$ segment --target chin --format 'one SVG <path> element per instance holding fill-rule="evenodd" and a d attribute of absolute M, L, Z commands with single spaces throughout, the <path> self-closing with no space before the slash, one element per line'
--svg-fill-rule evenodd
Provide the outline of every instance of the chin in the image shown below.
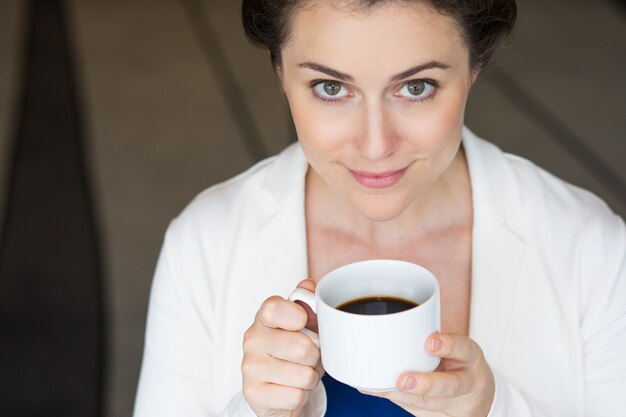
<path fill-rule="evenodd" d="M 370 196 L 355 202 L 357 211 L 363 216 L 372 221 L 379 222 L 384 222 L 392 220 L 399 216 L 407 209 L 408 205 L 402 203 L 387 196 L 382 195 L 380 196 Z"/>

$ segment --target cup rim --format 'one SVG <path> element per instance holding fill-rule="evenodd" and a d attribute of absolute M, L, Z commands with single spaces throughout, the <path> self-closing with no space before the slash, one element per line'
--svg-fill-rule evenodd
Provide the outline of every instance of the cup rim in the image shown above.
<path fill-rule="evenodd" d="M 359 261 L 346 264 L 334 269 L 326 274 L 318 281 L 317 288 L 315 293 L 318 305 L 319 303 L 339 314 L 344 314 L 367 319 L 368 320 L 379 320 L 385 317 L 409 314 L 419 308 L 431 304 L 435 302 L 436 295 L 439 290 L 439 283 L 434 274 L 426 268 L 418 264 L 406 261 L 394 259 L 373 259 L 369 260 Z M 428 298 L 426 301 L 408 309 L 400 312 L 376 315 L 367 315 L 348 312 L 340 310 L 336 307 L 329 304 L 321 297 L 319 287 L 329 275 L 337 273 L 348 268 L 370 263 L 381 263 L 379 262 L 402 264 L 412 267 L 416 267 L 427 273 L 426 276 L 434 285 L 434 291 Z"/>

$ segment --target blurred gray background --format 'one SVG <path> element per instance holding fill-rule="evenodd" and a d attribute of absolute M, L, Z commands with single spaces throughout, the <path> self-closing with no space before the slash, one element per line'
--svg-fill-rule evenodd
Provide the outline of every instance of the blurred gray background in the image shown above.
<path fill-rule="evenodd" d="M 67 0 L 63 4 L 82 120 L 85 165 L 101 250 L 106 346 L 104 362 L 104 416 L 119 417 L 131 415 L 141 357 L 147 301 L 153 271 L 166 225 L 196 193 L 243 170 L 262 157 L 278 152 L 294 139 L 288 108 L 279 90 L 266 53 L 249 45 L 244 36 L 239 19 L 239 0 Z M 507 150 L 528 158 L 570 182 L 591 190 L 603 198 L 616 212 L 626 216 L 626 144 L 626 23 L 623 5 L 611 0 L 518 0 L 519 18 L 515 36 L 474 88 L 467 111 L 467 126 Z M 0 0 L 0 186 L 8 186 L 22 76 L 28 2 L 21 0 Z M 7 203 L 7 192 L 0 188 L 0 212 Z"/>

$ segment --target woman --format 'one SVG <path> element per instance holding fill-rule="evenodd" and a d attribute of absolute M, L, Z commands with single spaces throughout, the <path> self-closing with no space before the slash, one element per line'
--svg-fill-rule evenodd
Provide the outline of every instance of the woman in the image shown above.
<path fill-rule="evenodd" d="M 463 128 L 464 109 L 470 88 L 514 22 L 515 0 L 473 1 L 353 1 L 244 0 L 243 21 L 249 37 L 267 48 L 292 112 L 300 143 L 198 196 L 169 227 L 152 288 L 143 365 L 134 416 L 245 416 L 398 415 L 470 417 L 617 416 L 626 387 L 626 231 L 623 221 L 594 196 L 556 178 L 523 159 L 506 154 Z M 316 281 L 329 271 L 345 263 L 372 258 L 400 258 L 429 268 L 439 279 L 441 291 L 442 333 L 431 336 L 425 347 L 443 360 L 438 371 L 424 374 L 408 371 L 398 377 L 396 392 L 360 394 L 324 375 L 317 347 L 299 329 L 316 327 L 314 317 L 299 305 L 283 299 L 298 285 L 314 291 Z"/>

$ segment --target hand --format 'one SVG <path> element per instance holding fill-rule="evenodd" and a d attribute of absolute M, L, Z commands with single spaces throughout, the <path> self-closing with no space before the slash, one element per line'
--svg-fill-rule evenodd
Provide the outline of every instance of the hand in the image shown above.
<path fill-rule="evenodd" d="M 312 321 L 302 306 L 274 295 L 267 299 L 260 308 L 251 327 L 245 332 L 243 346 L 244 356 L 242 361 L 243 395 L 258 417 L 294 417 L 299 415 L 311 392 L 319 383 L 322 372 L 319 350 L 309 337 L 299 331 Z M 315 291 L 315 281 L 305 280 L 297 286 L 311 291 Z"/>
<path fill-rule="evenodd" d="M 370 395 L 387 398 L 413 415 L 419 417 L 447 416 L 452 417 L 485 417 L 489 412 L 493 401 L 495 390 L 495 384 L 493 375 L 478 344 L 466 336 L 455 334 L 435 334 L 430 336 L 426 343 L 427 350 L 432 354 L 443 358 L 437 371 L 428 373 L 406 372 L 399 376 L 397 383 L 398 391 L 383 393 L 363 392 Z"/>

